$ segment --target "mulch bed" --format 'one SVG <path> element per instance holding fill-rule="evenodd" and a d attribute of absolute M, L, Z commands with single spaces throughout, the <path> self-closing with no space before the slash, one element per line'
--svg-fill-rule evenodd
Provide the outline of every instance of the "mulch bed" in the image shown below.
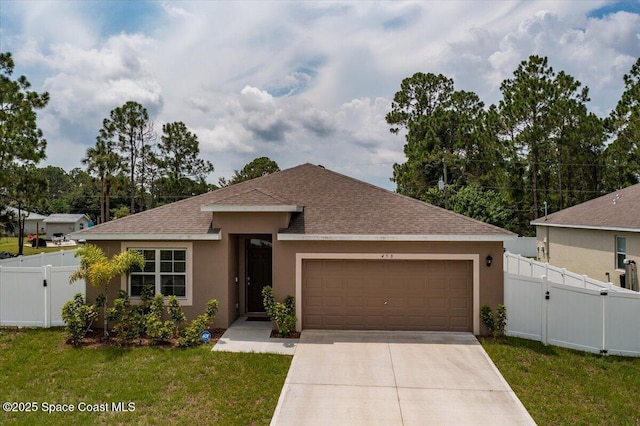
<path fill-rule="evenodd" d="M 289 338 L 296 339 L 300 338 L 301 333 L 296 331 L 294 331 L 287 337 L 284 338 Z M 279 334 L 277 330 L 272 330 L 270 336 L 272 338 L 282 338 Z"/>
<path fill-rule="evenodd" d="M 178 347 L 177 339 L 171 339 L 165 342 L 156 342 L 152 339 L 144 338 L 137 340 L 132 340 L 124 344 L 119 341 L 116 336 L 112 334 L 108 339 L 104 339 L 104 333 L 102 328 L 97 328 L 89 331 L 81 341 L 80 347 L 94 348 L 110 346 L 120 346 L 127 347 L 146 346 L 165 347 L 169 348 L 174 347 Z M 214 344 L 219 340 L 226 330 L 226 329 L 221 328 L 210 329 L 211 335 L 210 344 Z M 72 346 L 71 340 L 65 340 L 66 345 Z"/>

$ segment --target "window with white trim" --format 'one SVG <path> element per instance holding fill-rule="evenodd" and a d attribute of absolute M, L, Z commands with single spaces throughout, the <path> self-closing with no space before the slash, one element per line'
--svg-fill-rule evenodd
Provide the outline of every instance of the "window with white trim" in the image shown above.
<path fill-rule="evenodd" d="M 625 269 L 624 261 L 626 258 L 626 237 L 616 236 L 616 269 Z"/>
<path fill-rule="evenodd" d="M 140 248 L 131 248 L 131 250 L 137 250 L 141 252 L 145 259 L 145 266 L 141 269 L 136 267 L 130 274 L 129 279 L 129 293 L 131 297 L 139 297 L 145 285 L 149 284 L 153 286 L 156 294 L 160 293 L 165 296 L 170 296 L 174 295 L 178 298 L 187 298 L 187 250 L 183 249 L 161 248 L 162 249 Z"/>

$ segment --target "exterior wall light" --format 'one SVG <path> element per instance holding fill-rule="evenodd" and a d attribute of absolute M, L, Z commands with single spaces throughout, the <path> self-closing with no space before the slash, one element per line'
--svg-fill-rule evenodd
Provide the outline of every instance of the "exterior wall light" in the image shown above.
<path fill-rule="evenodd" d="M 487 267 L 490 267 L 492 263 L 493 259 L 491 255 L 490 254 L 486 256 L 486 263 Z"/>

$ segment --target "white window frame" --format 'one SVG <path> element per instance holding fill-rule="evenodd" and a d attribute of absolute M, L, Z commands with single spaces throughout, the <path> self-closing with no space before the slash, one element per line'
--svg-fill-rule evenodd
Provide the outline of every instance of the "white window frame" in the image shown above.
<path fill-rule="evenodd" d="M 131 241 L 131 242 L 121 242 L 121 252 L 132 249 L 159 250 L 185 250 L 186 266 L 186 296 L 176 298 L 181 306 L 192 306 L 193 302 L 193 244 L 190 242 L 139 242 Z M 125 291 L 129 294 L 129 276 L 123 275 L 121 282 L 121 289 Z M 139 297 L 132 295 L 131 300 L 132 304 L 138 304 L 141 302 Z M 155 285 L 160 286 L 160 282 Z M 158 275 L 161 272 L 157 271 Z"/>
<path fill-rule="evenodd" d="M 627 249 L 626 251 L 627 241 L 626 236 L 622 236 L 616 235 L 615 238 L 615 263 L 616 269 L 621 270 L 625 269 L 625 265 L 624 264 L 620 265 L 618 259 L 621 254 L 625 256 L 625 260 L 626 259 Z M 621 251 L 619 245 L 619 239 L 623 239 L 624 241 L 624 247 L 625 245 L 624 251 Z"/>

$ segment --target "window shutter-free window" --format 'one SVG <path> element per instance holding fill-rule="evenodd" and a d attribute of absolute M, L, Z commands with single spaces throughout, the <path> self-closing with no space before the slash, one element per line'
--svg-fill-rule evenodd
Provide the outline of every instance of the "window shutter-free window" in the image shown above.
<path fill-rule="evenodd" d="M 139 297 L 145 285 L 152 285 L 156 294 L 160 293 L 164 296 L 169 296 L 173 295 L 179 298 L 186 298 L 187 279 L 186 249 L 142 249 L 134 248 L 142 253 L 145 259 L 145 265 L 143 270 L 137 268 L 132 271 L 129 281 L 129 292 L 132 297 Z"/>
<path fill-rule="evenodd" d="M 626 258 L 626 237 L 616 236 L 616 269 L 625 269 L 624 261 Z"/>

